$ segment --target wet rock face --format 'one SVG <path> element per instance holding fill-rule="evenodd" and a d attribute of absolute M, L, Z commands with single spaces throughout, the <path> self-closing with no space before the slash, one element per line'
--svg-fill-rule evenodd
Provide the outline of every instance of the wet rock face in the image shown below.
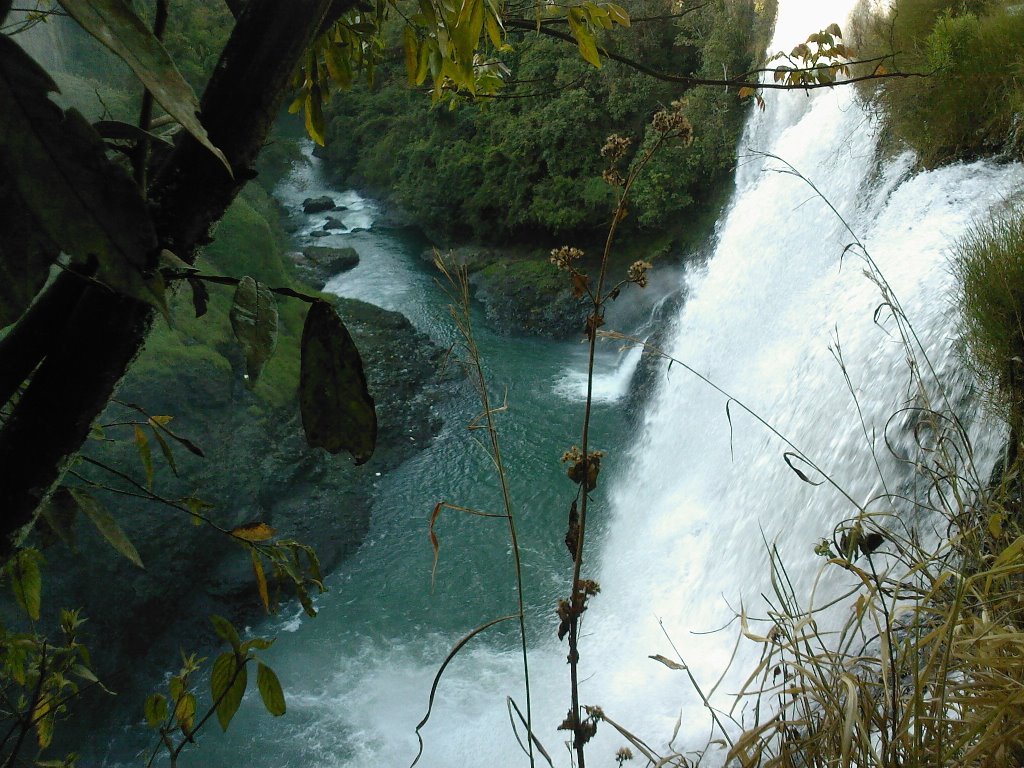
<path fill-rule="evenodd" d="M 335 210 L 336 206 L 334 199 L 329 196 L 323 196 L 314 198 L 307 198 L 303 201 L 302 206 L 304 213 L 309 214 Z"/>
<path fill-rule="evenodd" d="M 626 404 L 627 415 L 634 424 L 639 424 L 642 419 L 662 377 L 668 368 L 668 361 L 656 350 L 663 350 L 673 337 L 674 331 L 674 320 L 679 316 L 686 301 L 686 292 L 682 288 L 665 297 L 654 311 L 646 333 L 642 334 L 646 345 L 630 382 Z"/>
<path fill-rule="evenodd" d="M 442 426 L 435 407 L 448 390 L 437 374 L 443 352 L 401 315 L 355 300 L 339 299 L 336 307 L 359 348 L 379 417 L 378 444 L 372 460 L 358 468 L 347 455 L 334 456 L 306 447 L 296 406 L 271 408 L 241 384 L 242 365 L 235 372 L 199 365 L 160 372 L 160 376 L 128 376 L 118 396 L 122 401 L 143 404 L 150 414 L 174 414 L 173 429 L 203 448 L 205 459 L 175 447 L 177 477 L 153 446 L 155 473 L 153 487 L 167 499 L 181 499 L 193 495 L 212 505 L 203 512 L 215 524 L 226 529 L 257 520 L 269 523 L 280 537 L 299 540 L 315 548 L 326 572 L 357 549 L 368 529 L 373 485 L 379 473 L 389 472 L 431 441 Z M 119 556 L 84 521 L 77 521 L 78 553 L 53 549 L 52 561 L 61 565 L 45 572 L 48 606 L 86 607 L 89 634 L 103 641 L 102 652 L 96 654 L 97 671 L 118 688 L 118 670 L 140 671 L 141 658 L 170 667 L 179 662 L 178 649 L 202 648 L 212 639 L 207 616 L 216 612 L 242 625 L 257 621 L 262 614 L 248 552 L 207 524 L 193 525 L 187 511 L 98 491 L 96 495 L 122 525 L 147 567 L 142 571 Z M 128 440 L 114 444 L 92 441 L 87 451 L 111 465 L 138 474 L 138 448 Z M 103 421 L 124 420 L 124 410 L 114 405 Z M 280 596 L 286 601 L 292 594 L 284 587 Z"/>

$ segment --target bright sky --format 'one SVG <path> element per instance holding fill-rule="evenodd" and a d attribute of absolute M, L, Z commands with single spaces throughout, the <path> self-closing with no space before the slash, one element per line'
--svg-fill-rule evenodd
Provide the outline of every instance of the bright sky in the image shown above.
<path fill-rule="evenodd" d="M 773 49 L 789 50 L 797 44 L 804 41 L 809 34 L 823 29 L 832 23 L 838 23 L 841 27 L 845 27 L 847 18 L 855 4 L 856 0 L 780 0 Z"/>

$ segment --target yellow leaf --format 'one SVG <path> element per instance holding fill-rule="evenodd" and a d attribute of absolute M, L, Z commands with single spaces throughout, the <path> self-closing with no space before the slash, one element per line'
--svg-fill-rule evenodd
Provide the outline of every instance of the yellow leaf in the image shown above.
<path fill-rule="evenodd" d="M 744 99 L 754 95 L 756 91 L 751 87 L 745 86 L 739 89 L 738 95 L 740 99 Z"/>
<path fill-rule="evenodd" d="M 253 522 L 234 528 L 231 532 L 232 536 L 251 542 L 259 542 L 271 539 L 276 533 L 275 529 L 264 522 Z"/>
<path fill-rule="evenodd" d="M 622 7 L 616 4 L 608 3 L 606 9 L 610 18 L 615 22 L 626 28 L 630 27 L 630 18 L 628 12 Z"/>
<path fill-rule="evenodd" d="M 50 701 L 48 697 L 44 695 L 38 702 L 32 714 L 32 720 L 35 724 L 38 743 L 40 748 L 44 749 L 48 747 L 52 741 L 53 733 L 54 718 L 51 710 Z"/>
<path fill-rule="evenodd" d="M 486 29 L 491 42 L 495 49 L 501 50 L 503 47 L 501 25 L 500 19 L 491 13 L 487 13 L 485 19 Z"/>
<path fill-rule="evenodd" d="M 407 76 L 410 85 L 415 84 L 417 75 L 418 65 L 418 39 L 413 29 L 408 25 L 404 28 L 403 35 L 403 43 Z"/>
<path fill-rule="evenodd" d="M 1001 513 L 996 513 L 991 515 L 988 521 L 988 527 L 989 531 L 993 537 L 998 538 L 1003 535 L 1003 521 L 1005 520 L 1005 516 Z"/>
<path fill-rule="evenodd" d="M 261 601 L 263 604 L 266 612 L 270 613 L 270 605 L 268 587 L 264 569 L 259 555 L 254 548 L 251 552 L 253 567 L 257 583 L 258 590 Z"/>

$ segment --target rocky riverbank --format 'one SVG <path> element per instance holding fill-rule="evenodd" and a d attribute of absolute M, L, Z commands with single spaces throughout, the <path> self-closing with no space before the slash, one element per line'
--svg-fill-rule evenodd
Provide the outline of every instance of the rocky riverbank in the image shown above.
<path fill-rule="evenodd" d="M 87 521 L 75 522 L 76 554 L 53 553 L 62 566 L 43 572 L 47 608 L 80 607 L 88 618 L 84 640 L 93 650 L 94 668 L 109 688 L 129 692 L 180 664 L 179 651 L 204 650 L 215 642 L 207 616 L 217 612 L 241 626 L 258 622 L 263 614 L 248 552 L 218 530 L 258 521 L 271 525 L 280 539 L 295 539 L 316 549 L 325 573 L 357 549 L 368 529 L 375 482 L 432 440 L 442 426 L 435 407 L 450 388 L 438 373 L 443 352 L 402 315 L 353 299 L 331 298 L 360 351 L 379 422 L 377 449 L 369 462 L 357 467 L 347 455 L 334 456 L 306 447 L 297 407 L 298 345 L 306 304 L 293 300 L 279 300 L 280 324 L 278 348 L 255 387 L 246 387 L 244 363 L 227 321 L 232 290 L 213 285 L 205 317 L 196 318 L 187 288 L 172 303 L 172 325 L 160 321 L 103 418 L 104 426 L 82 453 L 111 470 L 90 463 L 78 464 L 66 484 L 86 488 L 114 516 L 136 548 L 146 568 L 140 569 L 113 551 Z M 206 271 L 253 275 L 266 282 L 315 293 L 283 255 L 283 238 L 272 202 L 259 190 L 247 192 L 228 214 L 207 254 Z M 168 437 L 169 460 L 140 413 L 128 404 L 140 406 L 148 415 L 173 417 L 168 428 L 202 449 L 202 458 Z M 210 524 L 194 519 L 185 511 L 141 498 L 151 484 L 154 493 L 183 507 L 189 498 Z M 332 256 L 351 260 L 354 255 L 316 253 L 309 261 L 308 278 L 333 267 Z M 294 611 L 289 588 L 280 593 L 285 611 Z M 146 444 L 140 445 L 131 422 L 141 422 Z"/>

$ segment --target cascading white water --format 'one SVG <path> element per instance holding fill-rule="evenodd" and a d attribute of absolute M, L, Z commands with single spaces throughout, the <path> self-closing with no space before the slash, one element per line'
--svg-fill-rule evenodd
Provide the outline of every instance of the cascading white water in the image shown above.
<path fill-rule="evenodd" d="M 767 112 L 753 115 L 742 147 L 735 200 L 720 227 L 714 255 L 703 274 L 694 276 L 670 354 L 690 365 L 770 422 L 862 504 L 884 491 L 864 430 L 871 434 L 888 487 L 907 481 L 907 470 L 892 459 L 883 440 L 887 419 L 911 399 L 910 375 L 893 326 L 873 322 L 882 297 L 855 256 L 842 255 L 854 236 L 809 186 L 766 152 L 780 157 L 816 185 L 865 244 L 907 312 L 951 402 L 970 402 L 968 377 L 958 371 L 947 247 L 975 218 L 1019 193 L 1024 183 L 1024 169 L 1018 164 L 973 163 L 912 175 L 908 155 L 879 164 L 875 123 L 861 109 L 851 88 L 812 94 L 768 96 Z M 725 397 L 677 367 L 651 407 L 628 470 L 613 489 L 613 512 L 599 562 L 602 593 L 587 618 L 583 700 L 604 705 L 609 715 L 662 748 L 681 712 L 683 724 L 676 745 L 695 750 L 708 741 L 710 718 L 684 677 L 647 658 L 656 652 L 674 658 L 670 637 L 704 690 L 710 689 L 729 662 L 737 629 L 703 635 L 730 622 L 742 606 L 762 615 L 770 589 L 767 541 L 777 545 L 799 595 L 808 596 L 820 563 L 813 546 L 856 508 L 826 485 L 811 488 L 783 462 L 784 444 L 733 404 L 727 417 Z M 844 17 L 848 4 L 783 2 L 774 45 L 788 49 L 810 32 Z M 728 697 L 755 667 L 760 649 L 750 643 L 741 647 L 715 703 L 729 707 Z M 989 466 L 999 438 L 988 433 L 973 404 L 962 416 L 971 427 L 980 466 Z M 840 344 L 866 427 L 830 348 Z M 909 439 L 890 428 L 889 442 L 909 451 Z"/>

